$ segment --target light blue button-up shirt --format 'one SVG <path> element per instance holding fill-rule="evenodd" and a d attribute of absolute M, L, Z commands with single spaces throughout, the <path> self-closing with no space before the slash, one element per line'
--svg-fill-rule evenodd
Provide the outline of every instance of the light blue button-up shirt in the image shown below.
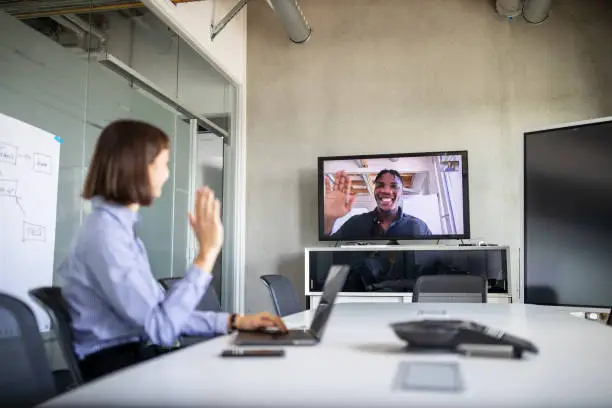
<path fill-rule="evenodd" d="M 138 221 L 138 213 L 124 206 L 114 205 L 96 196 L 92 201 L 93 212 L 87 216 L 79 231 L 70 253 L 58 271 L 62 282 L 62 292 L 68 304 L 73 326 L 75 352 L 80 358 L 105 348 L 133 341 L 148 341 L 161 346 L 173 346 L 180 335 L 196 335 L 203 336 L 227 333 L 228 313 L 205 312 L 194 310 L 211 282 L 212 276 L 193 265 L 187 270 L 183 279 L 175 284 L 166 294 L 152 274 L 145 247 L 133 228 Z"/>

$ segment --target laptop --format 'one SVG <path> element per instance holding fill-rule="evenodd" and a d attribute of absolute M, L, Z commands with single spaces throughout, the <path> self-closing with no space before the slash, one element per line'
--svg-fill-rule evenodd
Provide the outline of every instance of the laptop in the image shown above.
<path fill-rule="evenodd" d="M 326 326 L 332 311 L 337 295 L 342 289 L 349 273 L 350 267 L 346 265 L 333 265 L 330 269 L 323 287 L 321 298 L 311 322 L 310 329 L 290 330 L 286 333 L 273 333 L 262 331 L 242 331 L 238 333 L 233 343 L 240 346 L 310 346 L 318 344 L 321 340 Z"/>

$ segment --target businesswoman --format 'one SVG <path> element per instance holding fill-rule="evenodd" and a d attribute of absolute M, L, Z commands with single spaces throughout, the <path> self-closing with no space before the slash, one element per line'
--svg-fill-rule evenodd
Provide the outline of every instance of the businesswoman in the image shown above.
<path fill-rule="evenodd" d="M 164 353 L 175 343 L 181 334 L 202 336 L 226 333 L 233 330 L 251 330 L 272 326 L 287 330 L 279 318 L 266 313 L 243 316 L 234 314 L 196 311 L 196 307 L 211 281 L 211 272 L 222 245 L 223 231 L 220 215 L 220 205 L 209 188 L 202 188 L 197 191 L 194 211 L 187 216 L 199 244 L 199 252 L 186 272 L 184 278 L 165 293 L 152 274 L 145 247 L 135 231 L 140 207 L 149 205 L 161 195 L 163 186 L 169 175 L 169 138 L 162 130 L 140 121 L 121 120 L 106 126 L 97 141 L 84 186 L 83 197 L 92 202 L 92 212 L 87 216 L 78 232 L 70 252 L 59 272 L 63 281 L 62 292 L 67 302 L 72 321 L 75 350 L 80 359 L 80 367 L 86 381 Z"/>

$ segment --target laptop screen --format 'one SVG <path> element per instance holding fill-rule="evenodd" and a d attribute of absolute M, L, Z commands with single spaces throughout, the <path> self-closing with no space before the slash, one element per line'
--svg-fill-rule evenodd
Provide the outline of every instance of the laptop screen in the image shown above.
<path fill-rule="evenodd" d="M 320 301 L 315 312 L 310 329 L 313 334 L 319 339 L 321 338 L 326 324 L 332 311 L 337 295 L 342 289 L 349 273 L 350 267 L 345 265 L 333 265 L 330 269 L 323 287 L 323 290 Z"/>

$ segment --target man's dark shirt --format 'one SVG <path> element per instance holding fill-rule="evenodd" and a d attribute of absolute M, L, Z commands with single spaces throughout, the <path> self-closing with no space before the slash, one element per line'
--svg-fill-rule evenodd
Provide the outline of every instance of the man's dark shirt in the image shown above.
<path fill-rule="evenodd" d="M 380 224 L 378 213 L 376 209 L 370 212 L 353 216 L 346 221 L 331 237 L 340 240 L 355 240 L 382 237 L 391 237 L 400 239 L 403 237 L 415 237 L 432 235 L 432 234 L 426 223 L 419 218 L 409 215 L 403 213 L 400 206 L 396 219 L 385 232 Z"/>

